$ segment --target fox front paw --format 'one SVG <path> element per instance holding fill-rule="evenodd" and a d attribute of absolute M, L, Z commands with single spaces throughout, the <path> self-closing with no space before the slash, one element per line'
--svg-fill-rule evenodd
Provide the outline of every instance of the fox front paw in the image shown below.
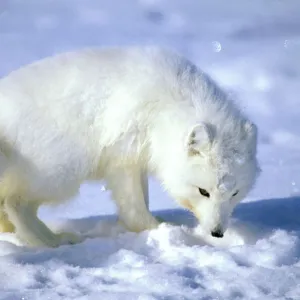
<path fill-rule="evenodd" d="M 70 245 L 79 243 L 83 241 L 83 237 L 81 237 L 78 235 L 74 233 L 66 232 L 61 232 L 63 233 L 59 233 L 58 236 L 60 241 L 60 245 Z"/>
<path fill-rule="evenodd" d="M 127 222 L 121 219 L 119 219 L 118 223 L 129 231 L 138 233 L 147 230 L 149 230 L 157 228 L 160 224 L 160 222 L 155 218 L 151 215 L 150 216 L 146 216 L 143 218 L 140 217 L 133 220 L 132 218 L 129 223 L 129 221 L 127 221 Z"/>
<path fill-rule="evenodd" d="M 156 219 L 159 223 L 160 224 L 164 223 L 167 224 L 171 225 L 176 226 L 180 225 L 180 223 L 171 222 L 164 219 L 161 217 L 157 216 L 155 217 Z"/>

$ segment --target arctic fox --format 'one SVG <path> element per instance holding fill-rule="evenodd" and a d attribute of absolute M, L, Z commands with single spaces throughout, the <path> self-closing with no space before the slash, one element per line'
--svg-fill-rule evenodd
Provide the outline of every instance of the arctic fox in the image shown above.
<path fill-rule="evenodd" d="M 105 180 L 117 205 L 120 220 L 128 230 L 138 232 L 157 227 L 160 222 L 149 213 L 147 174 L 152 174 L 179 204 L 193 212 L 203 227 L 215 237 L 222 237 L 234 207 L 248 192 L 255 182 L 258 172 L 258 165 L 256 157 L 257 129 L 217 85 L 212 79 L 187 59 L 172 51 L 155 47 L 117 47 L 100 49 L 94 48 L 60 54 L 36 62 L 19 69 L 0 79 L 0 231 L 15 231 L 21 240 L 28 245 L 55 247 L 64 243 L 73 243 L 81 240 L 76 236 L 68 233 L 54 234 L 37 216 L 37 210 L 41 204 L 59 204 L 76 195 L 82 182 L 92 179 Z"/>

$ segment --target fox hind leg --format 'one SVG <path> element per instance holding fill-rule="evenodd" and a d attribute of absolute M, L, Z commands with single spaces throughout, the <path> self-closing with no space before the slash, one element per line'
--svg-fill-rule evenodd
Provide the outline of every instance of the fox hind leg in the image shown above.
<path fill-rule="evenodd" d="M 22 242 L 30 246 L 38 247 L 40 246 L 57 247 L 63 244 L 73 244 L 83 241 L 80 237 L 72 233 L 61 233 L 57 234 L 51 231 L 37 216 L 37 212 L 39 205 L 33 202 L 28 200 L 22 196 L 18 196 L 14 195 L 16 196 L 7 197 L 4 202 L 5 204 L 5 210 L 8 216 L 9 220 L 14 224 L 16 233 Z"/>
<path fill-rule="evenodd" d="M 0 232 L 13 232 L 15 231 L 15 227 L 11 221 L 10 221 L 8 216 L 5 210 L 4 203 L 4 199 L 2 198 L 0 198 Z"/>

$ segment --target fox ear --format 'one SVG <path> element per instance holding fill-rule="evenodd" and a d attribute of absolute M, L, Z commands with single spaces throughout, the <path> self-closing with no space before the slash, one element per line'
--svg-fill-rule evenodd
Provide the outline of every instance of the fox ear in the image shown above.
<path fill-rule="evenodd" d="M 246 159 L 252 159 L 256 156 L 257 150 L 257 139 L 258 131 L 257 126 L 253 123 L 251 121 L 247 120 L 242 125 L 242 137 L 241 141 L 242 141 L 238 146 L 237 144 L 234 150 L 233 149 L 234 157 L 235 159 L 238 164 L 244 164 Z"/>
<path fill-rule="evenodd" d="M 213 139 L 213 133 L 212 129 L 208 124 L 202 123 L 198 123 L 191 128 L 188 134 L 186 141 L 186 147 L 190 156 L 199 155 L 210 145 Z"/>
<path fill-rule="evenodd" d="M 258 130 L 256 125 L 253 123 L 249 121 L 246 121 L 244 125 L 244 129 L 248 148 L 248 153 L 250 156 L 254 156 L 256 155 L 257 141 Z"/>
<path fill-rule="evenodd" d="M 257 134 L 257 126 L 253 123 L 250 121 L 246 121 L 243 126 L 246 134 L 249 136 L 256 138 Z"/>

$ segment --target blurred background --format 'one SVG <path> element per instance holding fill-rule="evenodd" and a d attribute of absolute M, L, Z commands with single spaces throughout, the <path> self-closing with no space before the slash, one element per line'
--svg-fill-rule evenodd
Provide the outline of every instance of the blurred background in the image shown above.
<path fill-rule="evenodd" d="M 299 170 L 300 164 L 300 120 L 299 116 L 300 108 L 299 92 L 300 82 L 300 0 L 254 0 L 250 1 L 222 0 L 201 1 L 196 0 L 59 0 L 0 0 L 0 77 L 22 65 L 52 54 L 92 46 L 139 45 L 159 45 L 177 50 L 189 58 L 210 75 L 232 96 L 259 127 L 259 159 L 263 171 L 255 188 L 245 201 L 277 197 L 291 197 L 299 194 L 300 180 Z M 109 195 L 104 192 L 99 196 L 100 184 L 88 183 L 82 187 L 81 192 L 76 201 L 64 207 L 64 215 L 75 217 L 112 212 L 115 207 L 108 201 Z M 152 205 L 153 210 L 176 205 L 164 194 L 165 201 L 154 201 Z M 151 197 L 161 199 L 162 193 L 156 182 L 150 181 L 156 188 L 151 189 Z M 104 198 L 105 206 L 99 204 L 95 198 Z M 51 213 L 61 213 L 52 209 Z"/>

